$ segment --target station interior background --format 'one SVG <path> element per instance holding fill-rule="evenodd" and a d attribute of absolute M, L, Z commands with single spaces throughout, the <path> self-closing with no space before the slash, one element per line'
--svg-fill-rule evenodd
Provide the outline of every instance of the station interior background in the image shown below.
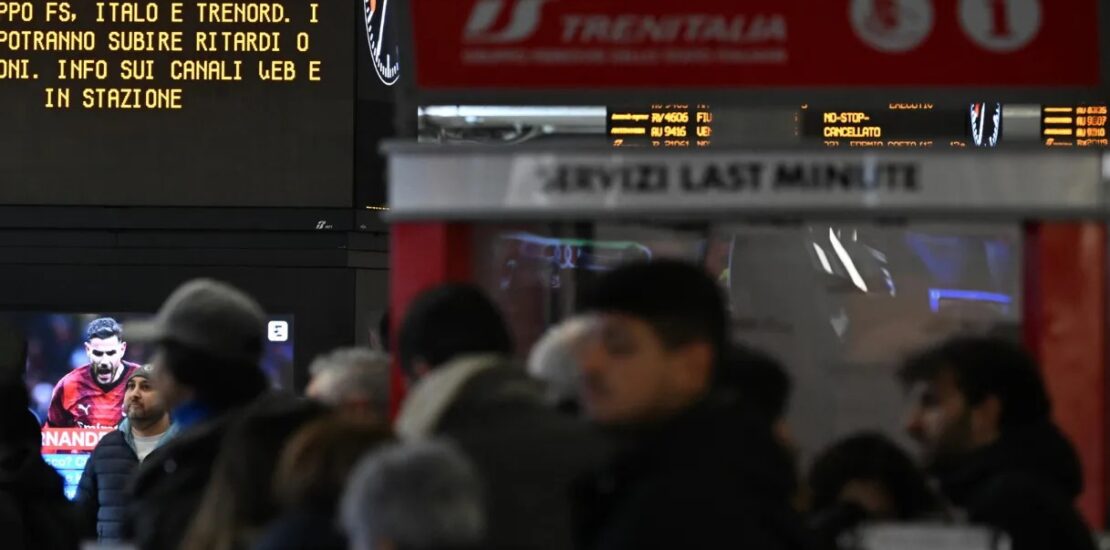
<path fill-rule="evenodd" d="M 0 314 L 153 312 L 175 286 L 198 275 L 226 280 L 256 296 L 269 313 L 293 320 L 293 362 L 281 378 L 292 389 L 303 389 L 312 357 L 341 345 L 366 342 L 384 312 L 405 300 L 397 286 L 396 263 L 415 256 L 452 257 L 450 241 L 437 250 L 391 230 L 391 223 L 451 229 L 465 216 L 448 219 L 391 217 L 389 142 L 445 148 L 461 144 L 507 149 L 518 145 L 609 149 L 605 109 L 658 103 L 711 105 L 719 123 L 714 125 L 716 151 L 767 148 L 806 153 L 821 149 L 821 141 L 799 139 L 797 112 L 809 104 L 868 110 L 899 102 L 930 102 L 959 113 L 975 102 L 1022 105 L 1106 103 L 1110 90 L 1110 13 L 1105 2 L 1075 0 L 1076 9 L 1094 20 L 1094 37 L 1078 36 L 1075 48 L 1035 41 L 1036 52 L 999 57 L 998 74 L 1016 74 L 1024 62 L 1035 68 L 1015 80 L 975 74 L 957 57 L 964 45 L 926 54 L 933 63 L 915 73 L 889 51 L 874 65 L 805 72 L 788 66 L 772 72 L 773 84 L 713 78 L 713 67 L 604 76 L 596 71 L 580 82 L 557 81 L 573 71 L 538 74 L 543 68 L 519 67 L 502 78 L 521 78 L 520 86 L 489 80 L 465 86 L 486 73 L 447 67 L 438 75 L 432 62 L 460 48 L 471 0 L 381 0 L 334 10 L 326 46 L 332 71 L 324 88 L 296 87 L 269 110 L 252 111 L 255 127 L 242 130 L 237 113 L 259 90 L 216 90 L 210 98 L 227 119 L 145 118 L 145 141 L 178 127 L 199 137 L 237 129 L 228 146 L 285 131 L 295 150 L 298 128 L 333 146 L 327 166 L 274 183 L 264 175 L 275 154 L 241 145 L 248 154 L 180 143 L 180 166 L 210 163 L 224 167 L 182 188 L 152 167 L 149 180 L 136 180 L 130 151 L 109 152 L 99 140 L 130 139 L 127 114 L 104 113 L 51 122 L 50 132 L 10 134 L 0 142 L 0 180 L 46 182 L 0 189 Z M 867 428 L 880 431 L 908 445 L 902 427 L 909 399 L 894 373 L 905 354 L 955 332 L 972 330 L 1026 338 L 1029 226 L 1041 219 L 1012 216 L 906 216 L 882 213 L 824 217 L 785 213 L 771 217 L 738 210 L 737 215 L 675 220 L 674 216 L 568 219 L 565 214 L 526 221 L 487 216 L 465 221 L 463 264 L 428 268 L 430 278 L 474 280 L 503 307 L 522 354 L 551 325 L 574 311 L 579 291 L 600 273 L 626 261 L 668 257 L 701 263 L 727 292 L 735 337 L 770 352 L 786 364 L 795 383 L 789 414 L 804 461 L 836 439 Z M 791 53 L 821 49 L 823 40 L 812 17 L 789 34 Z M 1084 213 L 1057 216 L 1057 220 L 1094 227 L 1100 236 L 1102 287 L 1107 278 L 1105 223 Z M 0 81 L 0 95 L 10 110 L 27 109 L 25 90 Z M 1092 54 L 1094 72 L 1056 83 L 1053 63 L 1087 66 Z M 509 109 L 496 116 L 441 115 L 466 105 Z M 398 52 L 400 77 L 384 78 L 380 63 L 389 52 Z M 369 6 L 388 2 L 395 18 L 369 20 Z M 1086 425 L 1102 434 L 1096 445 L 1105 459 L 1106 417 Z M 1102 502 L 1084 509 L 1101 526 L 1106 506 Z M 809 2 L 792 0 L 780 8 L 792 18 Z M 1101 401 L 1093 405 L 1105 414 L 1106 376 L 1099 374 Z M 101 155 L 64 153 L 86 142 Z M 300 127 L 275 124 L 266 118 L 301 119 Z M 1038 3 L 1048 13 L 1067 12 L 1048 0 Z M 857 47 L 833 46 L 840 55 L 855 56 Z M 20 166 L 20 151 L 42 161 Z M 701 0 L 696 5 L 720 8 L 726 2 Z M 86 163 L 52 173 L 76 158 Z M 956 24 L 940 24 L 944 40 Z M 227 174 L 260 172 L 239 180 Z M 952 11 L 957 2 L 936 0 Z"/>

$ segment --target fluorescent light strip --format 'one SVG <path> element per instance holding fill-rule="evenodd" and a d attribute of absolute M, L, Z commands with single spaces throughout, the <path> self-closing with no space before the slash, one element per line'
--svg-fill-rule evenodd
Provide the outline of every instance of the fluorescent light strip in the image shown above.
<path fill-rule="evenodd" d="M 866 247 L 867 249 L 874 258 L 883 263 L 889 263 L 886 255 L 880 251 L 870 247 Z"/>
<path fill-rule="evenodd" d="M 816 243 L 812 243 L 817 255 L 820 262 L 823 268 L 827 273 L 832 274 L 834 273 L 828 258 L 826 254 L 820 246 Z"/>
<path fill-rule="evenodd" d="M 940 302 L 945 299 L 952 299 L 969 301 L 986 302 L 1000 304 L 1008 307 L 1012 304 L 1013 300 L 1009 295 L 998 293 L 978 291 L 947 289 L 930 289 L 929 293 L 930 297 L 930 305 L 933 312 L 939 312 Z"/>
<path fill-rule="evenodd" d="M 868 288 L 849 255 L 831 227 L 829 233 L 830 241 L 834 250 L 848 273 L 849 277 L 855 286 L 864 292 L 868 292 Z"/>
<path fill-rule="evenodd" d="M 892 275 L 889 270 L 885 268 L 881 268 L 881 272 L 883 273 L 885 281 L 888 285 L 890 296 L 895 297 L 896 295 L 896 286 L 893 279 Z"/>
<path fill-rule="evenodd" d="M 604 120 L 608 110 L 604 107 L 584 107 L 554 106 L 550 107 L 542 106 L 428 106 L 419 108 L 419 115 L 437 117 L 490 117 L 494 118 L 527 117 L 599 117 Z"/>

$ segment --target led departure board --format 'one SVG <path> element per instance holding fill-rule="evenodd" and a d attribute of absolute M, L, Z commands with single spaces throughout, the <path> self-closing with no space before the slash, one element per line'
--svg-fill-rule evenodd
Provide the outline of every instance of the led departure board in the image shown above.
<path fill-rule="evenodd" d="M 967 113 L 958 109 L 942 109 L 931 103 L 890 103 L 877 108 L 803 106 L 799 115 L 800 133 L 803 137 L 818 139 L 828 148 L 905 148 L 962 147 L 967 145 Z"/>
<path fill-rule="evenodd" d="M 0 203 L 35 204 L 305 206 L 349 206 L 352 177 L 354 51 L 360 8 L 357 3 L 293 0 L 211 2 L 204 0 L 31 0 L 0 3 Z"/>
<path fill-rule="evenodd" d="M 802 106 L 797 117 L 800 136 L 832 148 L 893 148 L 902 147 L 925 148 L 941 147 L 952 148 L 993 148 L 1004 144 L 1016 145 L 1041 143 L 1053 147 L 1109 147 L 1110 141 L 1107 131 L 1107 107 L 1103 105 L 1058 106 L 1035 104 L 1003 104 L 999 102 L 981 101 L 957 108 L 949 106 L 941 107 L 931 103 L 892 103 L 879 107 L 856 108 Z"/>
<path fill-rule="evenodd" d="M 1042 135 L 1045 145 L 1052 147 L 1110 147 L 1107 131 L 1107 105 L 1093 105 L 1091 106 L 1042 106 Z"/>
<path fill-rule="evenodd" d="M 612 146 L 629 148 L 642 147 L 683 148 L 711 146 L 713 133 L 713 113 L 709 106 L 704 104 L 653 104 L 646 108 L 609 108 L 607 114 L 607 132 Z"/>

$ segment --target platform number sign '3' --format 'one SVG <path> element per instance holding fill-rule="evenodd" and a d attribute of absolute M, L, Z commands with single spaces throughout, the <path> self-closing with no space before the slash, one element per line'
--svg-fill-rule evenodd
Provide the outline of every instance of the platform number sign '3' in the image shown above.
<path fill-rule="evenodd" d="M 395 32 L 386 32 L 390 25 L 389 0 L 361 0 L 364 4 L 364 10 L 367 39 L 372 63 L 376 73 L 381 82 L 388 86 L 392 86 L 398 81 L 400 74 L 400 51 Z"/>
<path fill-rule="evenodd" d="M 852 0 L 850 14 L 852 26 L 862 40 L 877 50 L 895 54 L 911 51 L 922 45 L 933 31 L 936 17 L 942 15 L 935 12 L 933 0 Z M 958 12 L 959 23 L 965 35 L 979 47 L 994 53 L 1007 53 L 1019 50 L 1030 44 L 1040 31 L 1043 19 L 1041 0 L 960 0 Z"/>
<path fill-rule="evenodd" d="M 900 53 L 914 50 L 923 43 L 933 30 L 935 15 L 932 0 L 852 0 L 850 14 L 852 26 L 859 37 L 873 48 L 888 53 Z"/>
<path fill-rule="evenodd" d="M 961 0 L 959 8 L 960 23 L 965 33 L 976 43 L 989 51 L 1003 53 L 1021 49 L 1032 41 L 1040 30 L 1042 19 L 1040 0 Z"/>

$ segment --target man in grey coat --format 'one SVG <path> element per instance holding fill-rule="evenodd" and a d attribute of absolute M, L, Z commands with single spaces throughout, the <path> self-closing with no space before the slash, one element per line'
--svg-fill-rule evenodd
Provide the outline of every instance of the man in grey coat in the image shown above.
<path fill-rule="evenodd" d="M 405 401 L 395 425 L 395 432 L 406 441 L 439 436 L 454 442 L 469 458 L 482 479 L 488 518 L 487 538 L 480 548 L 525 550 L 538 549 L 562 550 L 572 548 L 570 498 L 572 482 L 604 461 L 605 441 L 587 425 L 546 405 L 543 389 L 512 361 L 512 341 L 500 312 L 479 289 L 471 286 L 448 285 L 430 291 L 417 298 L 405 316 L 399 336 L 399 354 L 402 367 L 415 385 Z"/>

